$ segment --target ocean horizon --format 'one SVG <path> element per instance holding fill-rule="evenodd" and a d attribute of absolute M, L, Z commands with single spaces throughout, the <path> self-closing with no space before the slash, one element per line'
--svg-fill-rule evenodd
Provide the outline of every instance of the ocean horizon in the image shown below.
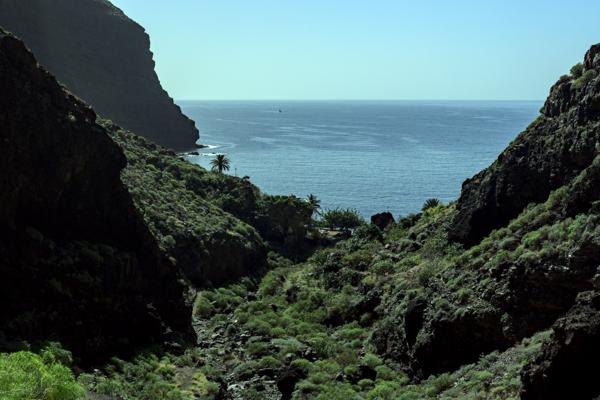
<path fill-rule="evenodd" d="M 390 211 L 396 218 L 419 211 L 427 198 L 437 198 L 445 202 L 457 200 L 463 181 L 489 165 L 508 144 L 535 119 L 544 101 L 476 100 L 186 100 L 178 102 L 184 112 L 195 121 L 200 131 L 200 143 L 209 146 L 199 150 L 200 156 L 186 156 L 189 160 L 207 168 L 214 154 L 227 154 L 231 161 L 230 175 L 247 176 L 266 193 L 305 197 L 310 193 L 317 195 L 324 209 L 341 208 L 355 208 L 366 218 L 377 212 Z"/>

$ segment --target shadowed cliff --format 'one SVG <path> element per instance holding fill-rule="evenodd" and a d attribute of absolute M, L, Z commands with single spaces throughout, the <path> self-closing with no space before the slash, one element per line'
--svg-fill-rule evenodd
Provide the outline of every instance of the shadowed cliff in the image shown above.
<path fill-rule="evenodd" d="M 101 115 L 159 144 L 178 150 L 192 149 L 198 137 L 198 131 L 191 120 L 186 117 L 161 86 L 154 68 L 149 38 L 142 27 L 130 19 L 120 10 L 106 0 L 0 0 L 0 26 L 20 37 L 32 51 L 40 63 L 71 91 L 88 103 Z"/>
<path fill-rule="evenodd" d="M 189 311 L 183 302 L 183 289 L 175 269 L 161 254 L 158 245 L 139 214 L 129 193 L 120 180 L 120 173 L 126 162 L 123 153 L 95 121 L 96 115 L 88 106 L 63 89 L 51 75 L 41 68 L 22 42 L 0 30 L 0 187 L 0 300 L 4 305 L 0 311 L 0 349 L 19 345 L 17 341 L 60 340 L 88 363 L 103 359 L 111 354 L 129 352 L 135 348 L 163 339 L 167 327 L 184 333 L 189 330 Z"/>
<path fill-rule="evenodd" d="M 517 216 L 529 203 L 543 202 L 550 192 L 570 181 L 592 162 L 598 150 L 600 135 L 600 94 L 597 77 L 600 66 L 600 45 L 595 45 L 587 52 L 580 76 L 565 75 L 553 86 L 538 118 L 505 149 L 491 166 L 464 182 L 461 195 L 457 205 L 458 213 L 451 231 L 452 238 L 468 245 L 476 244 L 494 229 L 501 227 Z"/>

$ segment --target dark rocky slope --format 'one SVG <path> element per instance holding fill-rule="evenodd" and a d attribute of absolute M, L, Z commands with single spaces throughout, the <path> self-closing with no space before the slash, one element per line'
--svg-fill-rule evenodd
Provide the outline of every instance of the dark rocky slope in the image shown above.
<path fill-rule="evenodd" d="M 163 257 L 155 240 L 136 209 L 130 195 L 120 180 L 120 173 L 126 161 L 122 151 L 112 141 L 103 128 L 95 123 L 96 115 L 88 106 L 63 89 L 52 76 L 39 66 L 33 56 L 18 39 L 0 30 L 0 247 L 0 301 L 3 305 L 0 311 L 0 346 L 5 348 L 16 341 L 59 340 L 74 350 L 75 354 L 90 362 L 161 339 L 167 327 L 185 333 L 189 328 L 189 311 L 183 302 L 182 290 L 175 268 Z"/>
<path fill-rule="evenodd" d="M 494 229 L 504 226 L 521 212 L 527 204 L 545 201 L 551 191 L 567 183 L 591 163 L 600 145 L 600 92 L 597 76 L 600 69 L 600 45 L 595 45 L 586 53 L 582 77 L 564 76 L 553 86 L 542 110 L 542 115 L 514 140 L 490 167 L 465 182 L 457 205 L 458 213 L 451 231 L 451 238 L 469 245 L 476 244 Z"/>
<path fill-rule="evenodd" d="M 581 293 L 578 297 L 576 305 L 563 317 L 554 324 L 552 336 L 544 345 L 541 352 L 534 361 L 527 366 L 523 372 L 523 388 L 520 399 L 564 399 L 568 398 L 587 399 L 597 398 L 600 394 L 600 386 L 597 380 L 597 371 L 594 367 L 600 356 L 600 294 L 595 291 Z"/>
<path fill-rule="evenodd" d="M 154 70 L 149 38 L 142 27 L 130 19 L 107 0 L 0 0 L 0 25 L 21 38 L 33 52 L 38 60 L 71 91 L 94 107 L 99 114 L 114 121 L 124 127 L 167 147 L 182 150 L 193 148 L 199 136 L 193 122 L 183 115 L 178 107 L 163 89 Z"/>

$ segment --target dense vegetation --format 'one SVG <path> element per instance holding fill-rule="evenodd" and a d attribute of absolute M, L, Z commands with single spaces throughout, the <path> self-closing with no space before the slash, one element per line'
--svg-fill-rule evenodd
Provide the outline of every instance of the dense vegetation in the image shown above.
<path fill-rule="evenodd" d="M 389 320 L 389 301 L 398 309 L 397 292 L 406 293 L 406 301 L 417 296 L 427 296 L 442 309 L 450 305 L 441 301 L 432 288 L 432 282 L 460 256 L 460 250 L 442 237 L 453 211 L 452 206 L 437 205 L 422 214 L 403 219 L 384 234 L 372 226 L 358 228 L 351 239 L 339 243 L 333 248 L 320 250 L 304 263 L 295 264 L 273 253 L 269 256 L 269 272 L 259 281 L 246 278 L 235 284 L 198 293 L 194 306 L 195 323 L 200 345 L 181 356 L 144 356 L 131 363 L 115 362 L 106 375 L 83 379 L 88 386 L 106 394 L 120 394 L 125 398 L 160 398 L 168 388 L 173 398 L 194 398 L 191 393 L 200 390 L 215 398 L 228 387 L 234 387 L 233 398 L 248 399 L 277 398 L 278 390 L 295 399 L 334 399 L 519 398 L 521 369 L 539 348 L 547 333 L 536 335 L 503 352 L 493 352 L 450 373 L 435 374 L 418 383 L 413 381 L 405 368 L 393 360 L 378 355 L 373 334 Z M 468 304 L 469 288 L 455 288 L 464 303 Z M 155 394 L 136 397 L 142 387 L 154 388 Z M 197 373 L 203 389 L 194 388 L 191 369 Z M 151 382 L 143 376 L 153 370 Z"/>

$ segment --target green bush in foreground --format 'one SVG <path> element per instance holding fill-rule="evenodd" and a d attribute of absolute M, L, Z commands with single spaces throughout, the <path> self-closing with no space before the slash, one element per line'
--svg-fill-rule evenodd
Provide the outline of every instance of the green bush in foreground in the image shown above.
<path fill-rule="evenodd" d="M 0 354 L 0 398 L 4 400 L 73 400 L 82 399 L 84 395 L 84 390 L 75 380 L 70 369 L 63 365 L 49 352 L 42 352 L 42 356 L 29 352 L 23 351 L 9 354 Z"/>

